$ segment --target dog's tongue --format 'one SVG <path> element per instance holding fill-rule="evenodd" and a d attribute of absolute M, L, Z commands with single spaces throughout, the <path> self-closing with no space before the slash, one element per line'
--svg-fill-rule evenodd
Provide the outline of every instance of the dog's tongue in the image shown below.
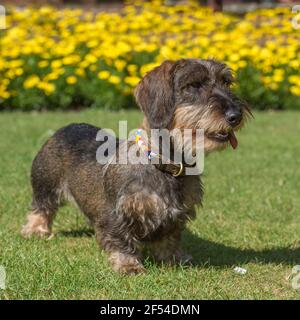
<path fill-rule="evenodd" d="M 232 132 L 234 131 L 230 132 L 229 140 L 231 145 L 233 149 L 236 149 L 238 145 L 238 141 L 236 137 L 234 132 Z"/>

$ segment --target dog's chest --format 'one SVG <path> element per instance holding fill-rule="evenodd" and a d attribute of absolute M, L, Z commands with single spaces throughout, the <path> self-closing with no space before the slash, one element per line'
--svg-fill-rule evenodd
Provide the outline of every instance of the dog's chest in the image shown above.
<path fill-rule="evenodd" d="M 131 229 L 139 239 L 148 238 L 157 233 L 165 234 L 181 225 L 182 227 L 187 220 L 193 218 L 195 214 L 194 210 L 194 206 L 201 202 L 202 194 L 202 187 L 199 177 L 195 176 L 188 176 L 176 178 L 169 174 L 156 169 L 152 166 L 141 166 L 122 167 L 110 166 L 109 176 L 119 177 L 116 179 L 105 179 L 104 184 L 108 202 L 114 205 L 118 219 L 124 219 L 129 221 L 132 225 Z M 112 182 L 118 180 L 118 184 Z"/>
<path fill-rule="evenodd" d="M 185 220 L 194 218 L 195 213 L 194 212 L 195 205 L 201 204 L 201 199 L 203 194 L 201 181 L 200 181 L 199 177 L 193 176 L 182 177 L 178 188 L 174 188 L 173 193 L 173 201 L 171 202 L 165 203 L 166 213 L 165 211 L 165 216 L 168 221 L 168 224 L 172 224 L 177 221 L 185 222 Z"/>
<path fill-rule="evenodd" d="M 151 240 L 152 238 L 157 239 L 161 236 L 163 237 L 170 233 L 172 233 L 177 229 L 183 229 L 187 220 L 193 219 L 195 216 L 195 205 L 200 204 L 202 197 L 202 186 L 199 177 L 193 176 L 181 178 L 173 182 L 173 180 L 166 182 L 164 190 L 157 188 L 153 194 L 155 195 L 155 205 L 152 206 L 151 211 L 146 212 L 141 227 L 147 236 L 147 240 Z"/>
<path fill-rule="evenodd" d="M 141 240 L 149 241 L 158 240 L 172 234 L 184 228 L 187 221 L 195 217 L 195 213 L 194 206 L 201 203 L 202 193 L 202 188 L 201 183 L 198 177 L 184 177 L 174 185 L 168 185 L 169 191 L 171 191 L 172 195 L 165 198 L 162 194 L 156 193 L 160 203 L 160 205 L 155 207 L 153 205 L 151 213 L 145 216 L 141 228 L 147 236 Z"/>
<path fill-rule="evenodd" d="M 187 176 L 183 178 L 182 189 L 183 199 L 184 205 L 190 208 L 198 204 L 201 204 L 202 199 L 203 195 L 203 188 L 201 180 L 199 176 Z"/>

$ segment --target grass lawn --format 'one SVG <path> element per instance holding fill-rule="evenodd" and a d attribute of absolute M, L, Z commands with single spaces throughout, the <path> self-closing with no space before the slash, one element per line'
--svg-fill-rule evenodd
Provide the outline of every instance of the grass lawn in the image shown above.
<path fill-rule="evenodd" d="M 86 122 L 116 129 L 118 120 L 128 119 L 130 128 L 137 127 L 142 117 L 137 111 L 114 113 L 88 110 L 78 113 L 46 113 L 40 114 L 0 113 L 0 265 L 5 266 L 7 274 L 6 290 L 0 290 L 0 299 L 173 299 L 295 299 L 300 298 L 300 290 L 292 289 L 290 276 L 293 265 L 300 264 L 300 138 L 300 113 L 293 112 L 277 113 L 255 113 L 255 119 L 238 135 L 240 144 L 236 151 L 229 149 L 224 152 L 211 155 L 206 159 L 204 175 L 205 193 L 203 209 L 199 209 L 197 219 L 191 223 L 184 235 L 184 248 L 194 255 L 196 266 L 172 268 L 145 261 L 149 272 L 145 275 L 131 276 L 119 276 L 111 271 L 105 254 L 100 251 L 93 235 L 89 233 L 83 217 L 75 208 L 68 206 L 60 210 L 54 225 L 55 236 L 50 240 L 25 240 L 18 234 L 31 200 L 29 178 L 31 161 L 42 144 L 53 131 L 70 122 Z M 248 269 L 245 275 L 236 274 L 233 270 L 236 265 Z"/>

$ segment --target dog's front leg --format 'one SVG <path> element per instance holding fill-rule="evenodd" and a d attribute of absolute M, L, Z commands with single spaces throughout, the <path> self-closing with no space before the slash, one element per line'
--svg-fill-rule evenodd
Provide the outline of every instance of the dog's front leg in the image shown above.
<path fill-rule="evenodd" d="M 96 237 L 98 242 L 103 250 L 108 253 L 108 259 L 111 264 L 114 271 L 123 274 L 132 274 L 143 273 L 146 271 L 142 263 L 141 256 L 141 247 L 138 241 L 134 237 L 131 233 L 130 226 L 126 224 L 126 222 L 120 224 L 120 221 L 116 220 L 110 220 L 110 222 L 106 221 L 104 226 L 102 222 L 101 226 L 96 226 Z"/>
<path fill-rule="evenodd" d="M 133 254 L 125 253 L 119 250 L 114 250 L 110 252 L 109 253 L 109 260 L 112 266 L 113 270 L 122 274 L 132 274 L 143 273 L 146 271 L 142 263 L 141 264 L 140 256 L 136 254 Z"/>
<path fill-rule="evenodd" d="M 158 195 L 145 189 L 135 192 L 131 192 L 130 188 L 127 188 L 117 201 L 116 209 L 103 215 L 99 225 L 99 241 L 101 245 L 109 254 L 109 259 L 114 270 L 121 273 L 132 274 L 146 271 L 141 262 L 141 239 L 144 239 L 156 229 L 161 222 L 160 215 L 163 205 Z"/>
<path fill-rule="evenodd" d="M 101 240 L 101 245 L 108 254 L 108 259 L 111 264 L 114 271 L 122 274 L 126 274 L 130 275 L 131 274 L 144 273 L 146 270 L 142 264 L 140 251 L 136 248 L 133 249 L 129 244 L 124 243 L 121 239 L 115 238 L 105 237 L 107 238 Z"/>
<path fill-rule="evenodd" d="M 187 264 L 192 262 L 192 256 L 186 253 L 181 249 L 180 244 L 182 228 L 178 228 L 178 229 L 162 238 L 160 241 L 156 241 L 151 243 L 150 248 L 154 257 L 156 261 L 172 265 L 181 264 Z"/>

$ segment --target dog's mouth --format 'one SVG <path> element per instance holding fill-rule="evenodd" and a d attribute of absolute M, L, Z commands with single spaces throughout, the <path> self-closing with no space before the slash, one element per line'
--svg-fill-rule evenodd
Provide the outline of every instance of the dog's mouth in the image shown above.
<path fill-rule="evenodd" d="M 233 130 L 232 130 L 228 132 L 222 131 L 214 133 L 208 133 L 207 136 L 210 139 L 216 141 L 220 143 L 229 142 L 234 150 L 235 149 L 236 149 L 238 145 L 238 141 L 235 134 Z"/>

